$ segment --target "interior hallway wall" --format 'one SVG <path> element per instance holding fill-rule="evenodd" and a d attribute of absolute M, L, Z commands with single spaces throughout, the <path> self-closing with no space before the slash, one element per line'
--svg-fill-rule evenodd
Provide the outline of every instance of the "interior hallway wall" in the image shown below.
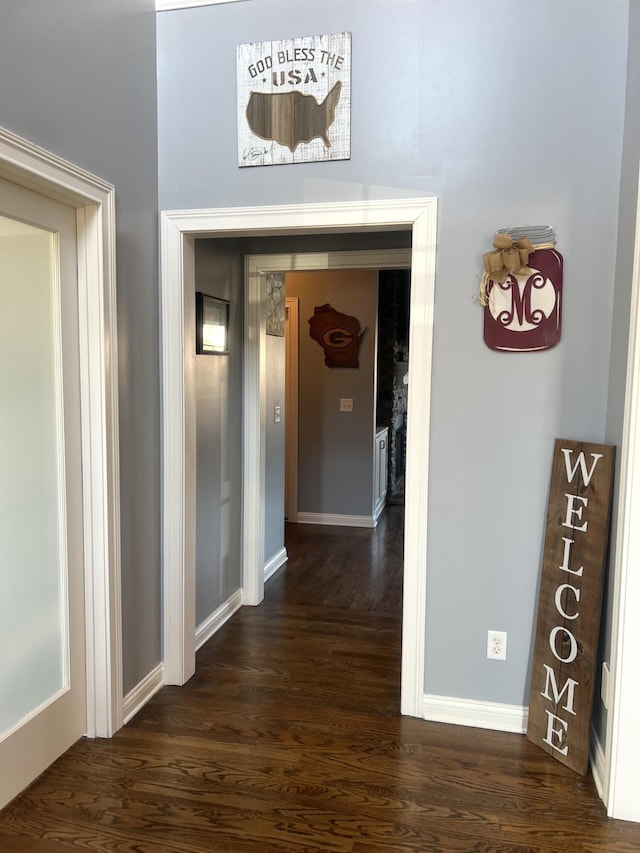
<path fill-rule="evenodd" d="M 158 16 L 160 199 L 162 208 L 209 208 L 439 195 L 439 210 L 432 398 L 426 658 L 426 693 L 520 706 L 526 704 L 547 491 L 554 438 L 559 436 L 598 441 L 605 437 L 618 206 L 624 118 L 629 3 L 624 0 L 539 0 L 534 16 L 524 0 L 504 5 L 496 0 L 403 0 L 392 5 L 384 0 L 328 0 L 320 5 L 294 4 L 287 0 L 234 3 L 162 13 Z M 236 44 L 343 30 L 353 33 L 351 160 L 241 170 L 237 165 Z M 482 311 L 472 299 L 479 283 L 482 253 L 489 250 L 495 229 L 506 224 L 554 224 L 566 263 L 562 343 L 546 353 L 509 355 L 489 351 L 482 341 Z M 502 665 L 486 659 L 486 636 L 489 628 L 508 631 L 509 657 Z"/>
<path fill-rule="evenodd" d="M 197 240 L 195 255 L 195 290 L 229 301 L 229 355 L 190 355 L 195 359 L 196 395 L 196 626 L 200 625 L 241 587 L 242 447 L 243 288 L 243 271 L 241 250 L 238 240 Z"/>

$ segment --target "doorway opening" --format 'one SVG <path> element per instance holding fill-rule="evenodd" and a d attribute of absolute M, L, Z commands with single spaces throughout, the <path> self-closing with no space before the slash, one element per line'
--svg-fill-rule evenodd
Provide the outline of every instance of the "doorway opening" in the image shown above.
<path fill-rule="evenodd" d="M 371 202 L 164 213 L 162 217 L 163 257 L 162 295 L 163 313 L 164 458 L 165 682 L 182 685 L 195 671 L 195 590 L 194 565 L 195 430 L 192 359 L 185 354 L 185 331 L 193 322 L 194 241 L 201 236 L 293 235 L 407 230 L 411 231 L 411 347 L 409 385 L 416 390 L 410 397 L 407 425 L 408 472 L 406 489 L 405 548 L 401 712 L 423 717 L 425 612 L 427 572 L 426 553 L 430 394 L 435 264 L 436 198 Z M 244 390 L 243 482 L 243 604 L 257 604 L 262 600 L 264 580 L 264 477 L 265 455 L 264 417 L 265 409 L 264 308 L 261 297 L 266 269 L 247 270 L 245 291 Z M 339 252 L 325 253 L 327 269 L 347 266 Z"/>
<path fill-rule="evenodd" d="M 266 407 L 261 429 L 265 432 L 267 465 L 262 503 L 268 524 L 279 518 L 284 493 L 288 521 L 373 528 L 384 504 L 388 436 L 392 423 L 392 408 L 379 406 L 378 335 L 378 292 L 381 280 L 388 271 L 403 272 L 408 283 L 412 252 L 408 248 L 360 250 L 340 252 L 250 255 L 246 259 L 249 279 L 281 277 L 287 297 L 299 319 L 287 322 L 291 338 L 266 335 L 264 376 Z M 364 333 L 358 357 L 358 369 L 329 369 L 316 342 L 309 337 L 307 319 L 314 315 L 314 306 L 329 302 L 359 322 Z M 272 435 L 283 432 L 277 420 L 281 403 L 285 402 L 285 451 L 287 475 L 284 481 L 274 470 L 274 458 L 283 453 L 281 441 Z M 391 374 L 384 379 L 386 397 L 393 397 L 395 330 L 385 330 L 384 358 L 391 357 Z M 279 546 L 267 535 L 265 559 L 269 561 Z M 297 376 L 298 362 L 287 349 L 300 349 L 301 357 L 299 382 Z M 349 412 L 339 411 L 345 398 L 351 404 Z M 299 391 L 299 399 L 287 400 L 288 391 Z M 297 331 L 299 347 L 293 347 L 291 339 Z M 407 360 L 403 361 L 403 374 L 407 374 Z M 384 481 L 384 490 L 378 489 L 378 480 Z M 282 561 L 269 564 L 274 571 Z M 373 236 L 384 245 L 384 236 Z"/>
<path fill-rule="evenodd" d="M 320 270 L 267 274 L 267 283 L 277 278 L 288 308 L 283 342 L 267 320 L 267 504 L 277 503 L 284 495 L 285 525 L 270 507 L 267 529 L 265 561 L 265 602 L 279 618 L 281 608 L 309 605 L 320 619 L 323 613 L 359 615 L 364 619 L 386 613 L 386 632 L 396 631 L 399 649 L 402 607 L 404 500 L 403 434 L 406 428 L 408 353 L 410 268 L 402 269 Z M 318 307 L 328 304 L 342 313 L 345 324 L 358 327 L 362 339 L 355 358 L 352 347 L 345 358 L 330 353 L 328 360 L 310 331 Z M 279 412 L 284 401 L 285 467 L 284 490 L 281 478 L 270 475 L 280 445 L 268 433 L 284 431 L 270 422 L 273 409 Z M 284 394 L 278 372 L 284 347 Z M 300 510 L 298 514 L 298 466 L 300 473 Z M 407 248 L 405 262 L 410 265 L 411 253 Z M 343 332 L 339 330 L 337 341 L 342 344 Z M 384 246 L 385 235 L 375 235 Z"/>
<path fill-rule="evenodd" d="M 406 434 L 408 403 L 409 334 L 410 324 L 410 269 L 381 271 L 378 286 L 378 317 L 377 378 L 377 424 L 387 427 L 388 452 L 387 457 L 388 465 L 385 504 L 404 506 L 404 488 L 406 468 Z"/>
<path fill-rule="evenodd" d="M 384 261 L 382 250 L 363 254 L 362 269 L 298 271 L 274 274 L 281 278 L 287 309 L 284 327 L 285 392 L 272 377 L 278 362 L 270 354 L 279 344 L 267 325 L 267 379 L 270 404 L 284 402 L 285 424 L 285 518 L 291 522 L 373 527 L 387 502 L 404 505 L 404 464 L 408 385 L 409 288 L 411 251 L 405 250 L 405 269 L 370 268 L 370 255 Z M 352 344 L 349 329 L 336 328 L 338 348 L 327 355 L 312 334 L 312 324 L 333 322 L 334 311 L 358 331 L 359 341 Z M 391 257 L 401 262 L 403 253 L 396 250 Z M 272 480 L 267 487 L 277 491 L 279 483 Z M 323 340 L 333 332 L 327 326 Z"/>

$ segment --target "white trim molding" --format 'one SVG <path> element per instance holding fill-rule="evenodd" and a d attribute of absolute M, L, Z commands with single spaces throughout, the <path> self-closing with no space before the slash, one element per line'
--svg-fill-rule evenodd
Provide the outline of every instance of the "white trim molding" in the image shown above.
<path fill-rule="evenodd" d="M 397 268 L 400 254 L 412 271 L 405 537 L 401 712 L 418 718 L 423 714 L 425 621 L 427 578 L 427 527 L 429 439 L 437 210 L 436 197 L 370 201 L 162 212 L 162 271 L 163 495 L 165 635 L 165 676 L 168 683 L 183 684 L 195 668 L 193 607 L 195 600 L 194 516 L 195 470 L 192 442 L 196 431 L 191 368 L 185 357 L 185 337 L 194 286 L 193 240 L 207 236 L 287 235 L 329 232 L 407 230 L 412 232 L 411 251 L 385 253 L 383 264 L 376 261 L 376 253 L 365 252 L 368 267 Z M 264 432 L 264 309 L 259 277 L 267 271 L 262 266 L 251 275 L 247 265 L 245 293 L 245 406 L 243 528 L 243 603 L 258 604 L 264 593 Z M 354 253 L 320 253 L 313 262 L 320 266 L 304 267 L 296 261 L 290 269 L 335 269 L 362 266 L 363 258 L 353 259 Z"/>
<path fill-rule="evenodd" d="M 115 245 L 115 193 L 114 186 L 6 130 L 0 129 L 0 176 L 75 208 L 77 225 L 81 419 L 82 423 L 83 510 L 87 691 L 87 736 L 109 737 L 123 725 L 120 551 L 120 512 Z"/>
<path fill-rule="evenodd" d="M 528 708 L 523 706 L 479 701 L 432 695 L 424 695 L 422 716 L 429 721 L 446 723 L 521 734 L 526 732 L 528 716 Z"/>
<path fill-rule="evenodd" d="M 640 516 L 640 188 L 639 184 L 632 280 L 624 421 L 620 455 L 619 495 L 614 560 L 614 575 L 610 696 L 609 710 L 607 715 L 605 788 L 604 798 L 609 817 L 640 822 L 640 799 L 637 794 L 637 776 L 640 759 L 640 730 L 637 717 L 640 704 L 640 680 L 637 673 L 637 662 L 640 656 L 640 622 L 637 611 L 640 599 L 640 529 L 637 520 Z"/>
<path fill-rule="evenodd" d="M 247 0 L 156 0 L 156 12 L 168 11 L 203 6 L 228 4 L 234 2 L 247 2 Z"/>
<path fill-rule="evenodd" d="M 196 492 L 195 467 L 195 379 L 192 361 L 186 354 L 185 327 L 195 320 L 194 299 L 186 299 L 191 290 L 183 284 L 194 280 L 194 243 L 176 224 L 172 218 L 163 215 L 161 221 L 162 276 L 161 280 L 162 330 L 163 448 L 162 487 L 163 535 L 163 653 L 165 684 L 183 685 L 195 672 L 195 496 Z"/>
<path fill-rule="evenodd" d="M 372 516 L 347 515 L 299 512 L 297 515 L 297 522 L 301 524 L 311 524 L 346 527 L 375 528 L 377 523 Z"/>
<path fill-rule="evenodd" d="M 163 671 L 163 665 L 159 664 L 124 697 L 123 708 L 123 723 L 127 724 L 150 700 L 164 686 Z"/>
<path fill-rule="evenodd" d="M 242 590 L 238 590 L 221 605 L 203 622 L 196 628 L 195 643 L 196 650 L 200 649 L 241 607 L 243 602 Z"/>
<path fill-rule="evenodd" d="M 265 582 L 273 575 L 287 562 L 288 558 L 287 549 L 283 547 L 264 565 L 264 580 Z"/>
<path fill-rule="evenodd" d="M 299 433 L 299 297 L 285 296 L 285 438 L 285 518 L 292 523 L 297 523 L 298 507 L 298 455 Z"/>

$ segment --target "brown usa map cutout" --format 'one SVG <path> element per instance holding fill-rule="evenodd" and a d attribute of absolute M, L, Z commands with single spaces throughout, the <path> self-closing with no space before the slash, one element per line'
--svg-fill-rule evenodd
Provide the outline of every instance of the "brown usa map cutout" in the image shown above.
<path fill-rule="evenodd" d="M 271 93 L 251 92 L 246 112 L 248 125 L 254 134 L 262 139 L 275 141 L 287 147 L 292 152 L 302 143 L 306 143 L 319 137 L 328 149 L 331 145 L 327 130 L 333 122 L 342 86 L 341 82 L 337 81 L 323 102 L 319 103 L 313 95 L 304 95 L 297 91 L 282 93 Z"/>
<path fill-rule="evenodd" d="M 333 34 L 237 45 L 238 165 L 243 166 L 272 165 L 346 159 L 350 157 L 351 51 L 351 33 Z"/>

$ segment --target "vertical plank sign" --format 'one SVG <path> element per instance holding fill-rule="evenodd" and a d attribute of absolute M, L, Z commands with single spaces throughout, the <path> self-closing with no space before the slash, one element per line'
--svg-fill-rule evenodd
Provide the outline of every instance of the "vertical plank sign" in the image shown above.
<path fill-rule="evenodd" d="M 548 503 L 547 519 L 529 707 L 527 737 L 566 766 L 583 775 L 587 772 L 590 740 L 590 728 L 605 560 L 607 550 L 615 450 L 612 446 L 556 439 Z"/>
<path fill-rule="evenodd" d="M 351 33 L 344 32 L 332 34 L 237 45 L 238 165 L 242 167 L 350 159 L 351 49 Z"/>

